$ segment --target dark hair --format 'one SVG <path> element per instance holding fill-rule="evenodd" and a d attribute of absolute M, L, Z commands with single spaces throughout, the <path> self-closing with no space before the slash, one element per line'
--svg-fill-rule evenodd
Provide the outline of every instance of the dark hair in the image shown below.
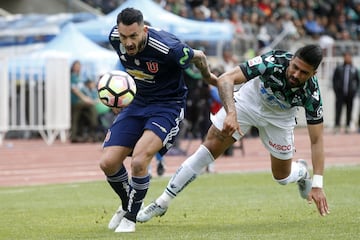
<path fill-rule="evenodd" d="M 297 57 L 304 61 L 310 65 L 312 65 L 314 69 L 317 69 L 321 62 L 323 57 L 323 53 L 322 48 L 318 45 L 314 44 L 310 44 L 300 48 L 296 51 L 294 57 Z"/>
<path fill-rule="evenodd" d="M 144 24 L 148 26 L 151 26 L 151 23 L 149 21 L 145 20 L 144 19 Z"/>
<path fill-rule="evenodd" d="M 132 8 L 125 8 L 118 14 L 117 19 L 117 24 L 122 23 L 125 25 L 130 25 L 136 22 L 137 23 L 140 25 L 143 24 L 143 16 L 142 12 L 136 9 Z"/>
<path fill-rule="evenodd" d="M 73 73 L 74 71 L 75 65 L 77 64 L 81 64 L 79 60 L 74 60 L 72 64 L 71 63 L 70 72 Z"/>

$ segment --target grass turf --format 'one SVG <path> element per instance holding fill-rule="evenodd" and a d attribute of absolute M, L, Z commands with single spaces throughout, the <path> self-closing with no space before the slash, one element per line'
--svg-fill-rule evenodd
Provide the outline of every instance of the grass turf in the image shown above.
<path fill-rule="evenodd" d="M 359 223 L 360 219 L 360 166 L 330 168 L 326 170 L 325 188 L 331 213 L 328 217 L 322 217 L 318 214 L 314 204 L 310 205 L 299 197 L 296 184 L 281 186 L 273 181 L 270 173 L 251 173 L 202 175 L 179 195 L 172 203 L 168 211 L 163 217 L 153 219 L 147 223 L 142 224 L 138 223 L 136 233 L 115 233 L 107 229 L 107 225 L 113 213 L 117 209 L 119 202 L 106 182 L 95 182 L 26 187 L 0 188 L 0 230 L 0 239 L 104 239 L 108 240 L 115 239 L 235 239 L 322 239 L 357 239 L 360 235 Z M 160 195 L 170 178 L 153 178 L 145 201 L 146 205 Z"/>

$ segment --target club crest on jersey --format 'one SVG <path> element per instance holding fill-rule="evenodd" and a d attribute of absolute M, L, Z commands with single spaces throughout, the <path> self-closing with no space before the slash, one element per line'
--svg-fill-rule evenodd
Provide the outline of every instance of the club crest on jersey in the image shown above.
<path fill-rule="evenodd" d="M 149 71 L 149 72 L 153 73 L 157 73 L 159 71 L 158 67 L 158 63 L 156 62 L 146 62 L 147 67 Z"/>
<path fill-rule="evenodd" d="M 301 97 L 299 95 L 295 95 L 292 100 L 291 102 L 292 104 L 296 104 L 300 102 L 301 102 Z"/>

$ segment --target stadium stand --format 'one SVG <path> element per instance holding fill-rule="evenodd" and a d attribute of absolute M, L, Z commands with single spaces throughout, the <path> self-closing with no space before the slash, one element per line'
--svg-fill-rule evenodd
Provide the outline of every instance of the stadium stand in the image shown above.
<path fill-rule="evenodd" d="M 334 115 L 332 105 L 334 100 L 330 80 L 334 67 L 341 62 L 341 55 L 345 50 L 352 52 L 355 65 L 360 68 L 360 58 L 360 0 L 339 1 L 333 0 L 304 1 L 290 0 L 218 0 L 153 0 L 167 11 L 189 19 L 210 22 L 229 22 L 233 24 L 236 30 L 235 38 L 226 44 L 232 51 L 239 61 L 246 59 L 271 48 L 280 48 L 292 50 L 303 44 L 313 42 L 319 43 L 324 49 L 325 57 L 318 74 L 325 101 L 331 104 L 324 111 L 326 118 L 325 125 L 332 127 Z M 60 29 L 70 22 L 84 22 L 100 15 L 106 15 L 121 5 L 126 0 L 52 0 L 48 1 L 34 0 L 24 0 L 20 1 L 7 1 L 0 8 L 0 50 L 2 69 L 5 69 L 8 63 L 4 57 L 26 53 L 31 47 L 37 48 L 36 44 L 46 43 L 60 33 Z M 7 120 L 8 114 L 3 114 L 0 108 L 0 146 L 3 133 L 8 130 L 19 129 L 20 124 L 9 125 Z M 194 47 L 204 49 L 211 57 L 214 52 L 214 45 L 204 41 L 192 41 L 188 43 Z M 209 60 L 215 67 L 221 55 L 216 55 Z M 59 130 L 55 129 L 53 134 L 48 138 L 48 142 L 52 141 Z M 355 110 L 353 121 L 357 123 L 359 109 Z M 6 103 L 8 93 L 4 92 L 1 102 Z M 4 81 L 0 84 L 5 90 L 9 87 Z M 15 109 L 11 117 L 16 120 L 16 112 L 20 109 Z M 7 79 L 6 74 L 1 74 L 0 79 Z M 303 118 L 298 118 L 299 123 L 305 122 Z M 5 105 L 1 107 L 5 111 L 9 106 Z M 23 129 L 30 129 L 28 124 Z M 357 107 L 359 103 L 355 102 L 355 108 Z M 63 123 L 60 130 L 65 128 Z M 12 89 L 16 90 L 15 84 Z"/>

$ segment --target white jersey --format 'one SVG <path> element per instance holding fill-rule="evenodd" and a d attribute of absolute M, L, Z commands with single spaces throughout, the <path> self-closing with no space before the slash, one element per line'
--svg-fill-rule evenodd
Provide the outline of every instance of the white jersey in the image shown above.
<path fill-rule="evenodd" d="M 260 122 L 258 124 L 264 121 L 270 121 L 274 125 L 280 127 L 294 127 L 296 123 L 295 120 L 297 109 L 296 107 L 291 107 L 285 108 L 283 107 L 286 103 L 279 102 L 279 100 L 274 98 L 269 98 L 269 96 L 274 94 L 267 92 L 272 90 L 270 89 L 264 90 L 263 83 L 259 78 L 255 78 L 245 83 L 239 90 L 234 92 L 235 106 L 244 110 L 241 111 L 250 111 L 249 114 L 254 114 Z"/>

